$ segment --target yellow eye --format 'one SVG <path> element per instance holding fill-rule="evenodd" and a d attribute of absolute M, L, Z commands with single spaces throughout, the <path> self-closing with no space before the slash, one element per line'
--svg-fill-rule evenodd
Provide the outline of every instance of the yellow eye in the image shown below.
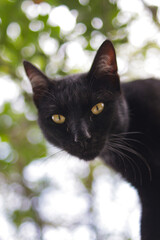
<path fill-rule="evenodd" d="M 104 107 L 104 103 L 100 103 L 96 104 L 95 106 L 93 106 L 91 110 L 93 114 L 98 115 L 99 114 L 103 111 Z"/>
<path fill-rule="evenodd" d="M 65 121 L 65 117 L 62 115 L 56 114 L 52 116 L 52 120 L 56 123 L 59 124 L 63 124 Z"/>

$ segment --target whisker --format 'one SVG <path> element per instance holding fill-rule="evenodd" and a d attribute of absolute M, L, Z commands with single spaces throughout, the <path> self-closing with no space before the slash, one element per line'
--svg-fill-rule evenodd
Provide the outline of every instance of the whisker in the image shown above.
<path fill-rule="evenodd" d="M 142 176 L 141 171 L 139 167 L 135 161 L 133 159 L 123 152 L 120 151 L 120 149 L 119 149 L 119 153 L 123 154 L 123 156 L 124 156 L 127 161 L 128 159 L 128 161 L 132 167 L 132 169 L 134 173 L 133 172 L 134 176 L 134 180 L 136 181 L 136 172 L 134 166 L 133 168 L 133 164 L 134 164 L 138 171 L 140 179 L 140 183 L 142 186 Z"/>
<path fill-rule="evenodd" d="M 127 138 L 126 138 L 124 133 L 124 137 L 123 135 L 119 137 L 119 135 L 117 136 L 116 134 L 112 134 L 111 136 L 113 140 L 122 141 L 124 141 L 123 143 L 126 143 L 124 144 L 129 146 L 131 145 L 127 142 L 126 141 L 133 142 L 137 143 L 144 146 L 145 147 L 146 147 L 145 144 L 144 144 L 140 141 L 136 139 L 130 138 L 127 136 Z"/>
<path fill-rule="evenodd" d="M 112 134 L 112 136 L 117 136 L 115 137 L 119 136 L 123 136 L 124 134 L 124 136 L 129 135 L 137 134 L 142 135 L 143 135 L 143 133 L 138 131 L 134 131 L 132 132 L 124 132 L 116 134 Z"/>
<path fill-rule="evenodd" d="M 119 137 L 120 135 L 120 134 L 113 134 L 111 139 L 110 140 L 112 143 L 117 144 L 119 144 L 116 146 L 123 150 L 128 151 L 126 152 L 131 153 L 136 156 L 140 159 L 142 160 L 148 171 L 149 175 L 150 181 L 152 180 L 152 176 L 150 167 L 148 163 L 144 157 L 134 149 L 133 148 L 127 141 L 129 140 L 130 142 L 134 142 L 144 145 L 144 144 L 135 139 L 127 138 L 123 137 Z M 126 134 L 122 134 L 121 135 L 125 135 Z"/>
<path fill-rule="evenodd" d="M 125 169 L 125 173 L 127 173 L 127 172 L 124 159 L 123 157 L 126 157 L 126 155 L 118 149 L 113 148 L 115 147 L 109 146 L 107 147 L 109 147 L 108 150 L 110 150 L 110 151 L 115 153 L 120 157 L 123 162 L 123 164 Z M 133 165 L 132 162 L 131 163 L 127 157 L 127 159 L 132 169 L 134 177 L 135 182 L 136 180 L 136 173 Z"/>
<path fill-rule="evenodd" d="M 121 149 L 133 154 L 134 155 L 138 157 L 138 158 L 142 160 L 148 171 L 149 175 L 150 181 L 152 180 L 152 176 L 150 167 L 148 163 L 144 157 L 134 149 L 132 148 L 131 148 L 130 144 L 123 141 L 121 142 L 124 144 L 117 143 Z"/>
<path fill-rule="evenodd" d="M 133 167 L 133 164 L 134 164 L 138 171 L 140 179 L 140 183 L 142 186 L 142 176 L 141 171 L 137 163 L 135 162 L 137 161 L 135 161 L 129 156 L 125 153 L 120 151 L 121 152 L 119 153 L 123 154 L 123 155 L 130 163 L 134 163 L 132 164 Z M 117 148 L 119 148 L 119 151 L 120 149 L 120 145 L 114 143 Z M 136 176 L 135 178 L 136 174 L 135 169 L 134 170 L 134 178 L 136 181 Z M 122 150 L 126 150 L 122 148 L 121 148 Z"/>
<path fill-rule="evenodd" d="M 51 154 L 48 156 L 44 158 L 43 157 L 43 162 L 49 159 L 54 156 L 55 156 L 60 153 L 62 152 L 66 152 L 62 149 L 58 151 L 52 154 Z"/>

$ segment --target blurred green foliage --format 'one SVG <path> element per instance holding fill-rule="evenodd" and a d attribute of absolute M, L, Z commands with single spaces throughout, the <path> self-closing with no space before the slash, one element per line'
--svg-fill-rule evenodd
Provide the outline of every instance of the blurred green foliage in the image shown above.
<path fill-rule="evenodd" d="M 85 30 L 79 34 L 86 42 L 84 49 L 91 52 L 95 51 L 91 44 L 92 37 L 96 34 L 105 36 L 110 38 L 114 41 L 115 45 L 127 42 L 128 40 L 127 24 L 116 24 L 116 18 L 120 11 L 116 1 L 102 0 L 87 1 L 89 0 L 74 0 L 70 1 L 62 0 L 31 1 L 7 0 L 0 0 L 0 76 L 8 75 L 12 81 L 14 81 L 20 90 L 20 95 L 24 103 L 24 111 L 19 112 L 15 110 L 13 103 L 9 102 L 4 104 L 0 110 L 0 172 L 8 185 L 18 184 L 22 189 L 21 196 L 29 201 L 29 207 L 25 210 L 20 208 L 13 211 L 8 211 L 8 215 L 18 228 L 26 219 L 32 219 L 40 231 L 47 223 L 42 220 L 37 210 L 35 202 L 44 188 L 49 185 L 48 181 L 45 179 L 41 182 L 39 187 L 31 188 L 23 177 L 24 168 L 32 161 L 46 156 L 47 152 L 47 147 L 45 141 L 41 135 L 40 131 L 37 125 L 36 118 L 30 119 L 27 117 L 27 113 L 36 115 L 36 111 L 33 105 L 31 96 L 24 86 L 23 82 L 24 72 L 22 66 L 23 58 L 39 65 L 44 72 L 47 66 L 51 61 L 53 57 L 57 55 L 66 44 L 78 37 L 74 35 L 75 29 L 65 33 L 61 31 L 60 26 L 54 26 L 49 23 L 49 13 L 53 9 L 64 4 L 70 11 L 76 10 L 77 17 L 76 24 L 83 24 Z M 40 38 L 43 34 L 47 34 L 48 38 L 56 40 L 58 46 L 53 56 L 46 54 L 40 43 Z M 93 172 L 90 168 L 90 173 L 87 178 L 82 180 L 83 183 L 89 193 L 92 191 Z M 56 71 L 51 71 L 51 75 L 61 74 L 62 75 L 66 74 L 62 67 L 67 59 L 65 52 L 63 52 L 61 62 Z M 48 13 L 42 14 L 38 13 L 38 7 L 45 2 L 50 8 Z M 153 8 L 145 4 L 153 19 L 157 23 L 156 13 Z M 28 15 L 26 9 L 29 4 L 35 7 L 35 11 L 33 15 Z M 96 28 L 92 22 L 94 18 L 98 18 L 103 26 Z M 39 28 L 34 30 L 31 26 L 32 23 L 41 24 Z M 72 73 L 76 69 L 70 69 L 68 73 Z M 122 34 L 118 33 L 120 29 Z"/>

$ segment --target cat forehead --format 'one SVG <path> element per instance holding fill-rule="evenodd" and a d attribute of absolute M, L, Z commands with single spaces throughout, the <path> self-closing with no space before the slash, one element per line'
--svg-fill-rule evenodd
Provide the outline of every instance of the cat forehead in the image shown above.
<path fill-rule="evenodd" d="M 76 79 L 78 80 L 76 81 L 72 81 L 72 79 L 66 79 L 68 80 L 58 81 L 54 89 L 54 93 L 56 100 L 58 100 L 59 103 L 64 104 L 68 103 L 73 104 L 78 102 L 82 102 L 86 100 L 89 96 L 88 96 L 90 91 L 89 88 L 88 84 L 84 81 Z"/>
<path fill-rule="evenodd" d="M 88 88 L 88 82 L 85 74 L 74 74 L 76 75 L 72 75 L 62 78 L 64 79 L 60 79 L 55 82 L 55 94 L 72 95 L 73 97 L 76 93 L 80 93 L 79 94 L 85 89 Z"/>
<path fill-rule="evenodd" d="M 54 83 L 54 88 L 53 93 L 56 104 L 62 105 L 71 104 L 69 105 L 84 104 L 89 102 L 92 103 L 101 100 L 106 99 L 111 96 L 111 92 L 108 91 L 103 87 L 94 88 L 92 83 L 86 79 L 86 76 L 82 77 L 80 76 L 82 75 L 78 75 L 75 79 L 68 77 L 62 80 L 57 80 L 55 85 Z"/>
<path fill-rule="evenodd" d="M 48 97 L 49 103 L 48 107 L 55 110 L 55 111 L 59 110 L 70 112 L 68 111 L 72 111 L 76 112 L 82 110 L 82 111 L 86 109 L 92 105 L 96 104 L 100 101 L 105 101 L 105 99 L 107 99 L 110 94 L 104 88 L 99 88 L 97 89 L 93 87 L 93 86 L 85 74 L 80 74 L 76 75 L 70 76 L 60 79 L 59 79 L 53 82 L 53 87 L 51 91 L 51 98 L 50 95 Z"/>
<path fill-rule="evenodd" d="M 87 73 L 76 73 L 78 74 L 73 74 L 62 77 L 59 77 L 54 80 L 56 80 L 60 82 L 64 81 L 65 83 L 65 81 L 70 82 L 71 81 L 75 82 L 80 80 L 80 81 L 84 79 L 86 80 L 87 78 Z"/>

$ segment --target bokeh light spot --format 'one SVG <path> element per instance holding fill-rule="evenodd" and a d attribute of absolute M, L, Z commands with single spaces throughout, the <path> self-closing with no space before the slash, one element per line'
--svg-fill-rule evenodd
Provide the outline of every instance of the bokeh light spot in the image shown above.
<path fill-rule="evenodd" d="M 8 37 L 9 37 L 13 40 L 16 40 L 19 36 L 21 32 L 20 25 L 18 23 L 14 22 L 13 22 L 11 23 L 10 23 L 7 29 L 7 33 Z"/>

